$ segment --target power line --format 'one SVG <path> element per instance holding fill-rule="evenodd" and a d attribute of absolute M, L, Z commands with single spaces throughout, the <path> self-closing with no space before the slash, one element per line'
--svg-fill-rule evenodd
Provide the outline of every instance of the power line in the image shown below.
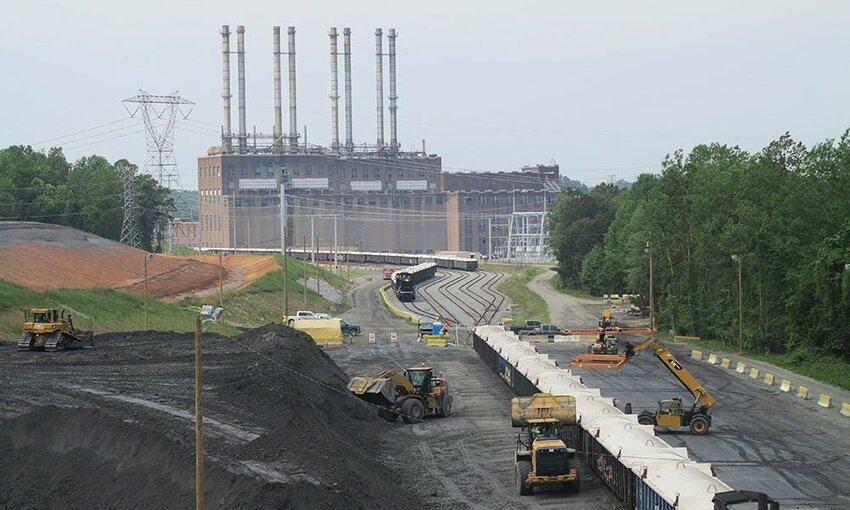
<path fill-rule="evenodd" d="M 92 131 L 105 127 L 130 120 L 131 119 L 125 118 L 117 120 L 93 127 L 81 130 L 61 136 L 51 138 L 37 142 L 33 143 L 34 146 L 41 145 L 45 144 L 52 141 L 70 137 L 75 135 Z"/>

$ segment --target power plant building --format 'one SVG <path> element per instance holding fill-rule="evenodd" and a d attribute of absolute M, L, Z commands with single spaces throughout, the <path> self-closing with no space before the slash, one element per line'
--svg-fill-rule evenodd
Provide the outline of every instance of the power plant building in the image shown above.
<path fill-rule="evenodd" d="M 397 133 L 396 56 L 396 32 L 388 30 L 389 53 L 383 54 L 383 31 L 376 30 L 376 61 L 377 143 L 354 146 L 351 125 L 350 28 L 343 29 L 344 51 L 338 52 L 336 28 L 330 29 L 332 139 L 329 146 L 304 145 L 296 126 L 295 28 L 288 27 L 288 52 L 280 52 L 280 28 L 273 29 L 275 119 L 272 134 L 247 133 L 245 115 L 244 27 L 237 27 L 238 99 L 238 133 L 230 130 L 230 27 L 222 26 L 222 51 L 224 120 L 221 146 L 211 148 L 206 156 L 198 158 L 200 246 L 210 248 L 281 248 L 281 194 L 286 195 L 286 242 L 289 247 L 314 246 L 365 251 L 409 252 L 468 251 L 499 257 L 493 245 L 506 245 L 513 232 L 528 231 L 509 242 L 534 238 L 533 232 L 544 233 L 545 215 L 560 191 L 558 165 L 531 165 L 518 172 L 443 172 L 440 156 L 421 152 L 400 152 Z M 283 133 L 280 57 L 283 53 L 289 57 L 289 133 Z M 344 56 L 345 140 L 339 138 L 337 56 Z M 390 138 L 385 142 L 383 130 L 383 56 L 389 56 L 389 98 Z M 536 226 L 522 219 L 522 212 L 539 219 Z"/>

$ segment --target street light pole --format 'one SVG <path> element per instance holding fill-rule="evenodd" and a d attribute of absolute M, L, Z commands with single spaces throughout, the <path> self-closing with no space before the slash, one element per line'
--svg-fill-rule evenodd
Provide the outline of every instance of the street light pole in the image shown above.
<path fill-rule="evenodd" d="M 285 184 L 282 177 L 282 181 L 280 185 L 280 220 L 281 242 L 281 252 L 283 259 L 283 295 L 284 293 L 283 313 L 284 321 L 288 313 L 289 309 L 288 300 L 288 285 L 287 281 L 288 277 L 287 256 L 286 250 L 287 252 L 286 226 L 287 220 L 286 216 L 287 212 L 287 205 L 285 195 Z"/>
<path fill-rule="evenodd" d="M 223 256 L 221 252 L 218 253 L 219 265 L 219 304 L 220 308 L 224 306 L 223 301 L 223 264 L 222 260 Z"/>
<path fill-rule="evenodd" d="M 195 493 L 196 510 L 204 510 L 204 456 L 203 433 L 202 398 L 202 350 L 201 346 L 202 332 L 202 326 L 201 317 L 197 316 L 195 320 L 194 329 L 194 349 L 195 357 L 194 361 L 195 381 L 194 395 L 195 399 L 195 443 L 196 448 L 195 455 L 195 480 L 196 484 Z"/>
<path fill-rule="evenodd" d="M 147 331 L 148 329 L 148 308 L 147 304 L 148 298 L 148 260 L 153 258 L 154 254 L 150 253 L 145 255 L 144 262 L 144 295 L 143 299 L 144 307 L 144 330 Z"/>
<path fill-rule="evenodd" d="M 647 241 L 645 250 L 648 254 L 649 266 L 649 287 L 650 329 L 655 330 L 655 312 L 654 289 L 653 260 L 652 249 L 650 241 Z"/>
<path fill-rule="evenodd" d="M 732 260 L 737 263 L 738 302 L 738 307 L 739 315 L 738 319 L 739 327 L 739 354 L 741 354 L 743 350 L 743 318 L 742 295 L 742 274 L 741 257 L 738 255 L 732 255 Z"/>

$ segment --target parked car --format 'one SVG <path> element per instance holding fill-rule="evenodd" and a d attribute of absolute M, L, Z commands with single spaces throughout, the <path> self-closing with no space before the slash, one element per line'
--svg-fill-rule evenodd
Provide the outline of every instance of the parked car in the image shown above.
<path fill-rule="evenodd" d="M 528 334 L 528 332 L 534 330 L 535 328 L 539 328 L 544 324 L 538 320 L 528 320 L 523 323 L 510 323 L 507 328 L 509 330 L 518 334 Z"/>
<path fill-rule="evenodd" d="M 343 335 L 357 336 L 361 334 L 361 326 L 356 324 L 350 323 L 344 319 L 340 319 L 340 327 Z"/>

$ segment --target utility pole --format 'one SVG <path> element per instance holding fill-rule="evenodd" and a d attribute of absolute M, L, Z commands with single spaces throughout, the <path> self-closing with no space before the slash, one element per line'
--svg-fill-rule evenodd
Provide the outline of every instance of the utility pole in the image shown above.
<path fill-rule="evenodd" d="M 144 306 L 144 330 L 147 331 L 148 329 L 148 308 L 147 304 L 148 298 L 148 260 L 152 259 L 154 255 L 152 254 L 147 254 L 144 259 L 144 300 L 143 298 Z"/>
<path fill-rule="evenodd" d="M 333 239 L 334 249 L 334 262 L 333 266 L 335 274 L 338 270 L 338 237 L 337 235 L 338 231 L 337 226 L 337 221 L 338 215 L 334 214 L 334 235 Z"/>
<path fill-rule="evenodd" d="M 655 319 L 655 310 L 654 289 L 653 266 L 653 260 L 652 247 L 650 241 L 647 241 L 645 250 L 648 254 L 649 262 L 649 292 L 650 322 L 650 329 L 656 330 Z"/>
<path fill-rule="evenodd" d="M 302 271 L 302 275 L 304 279 L 303 289 L 304 297 L 304 309 L 306 310 L 308 305 L 307 304 L 307 291 L 308 281 L 307 270 L 306 255 Z M 306 236 L 303 236 L 303 245 L 305 256 L 306 254 Z"/>
<path fill-rule="evenodd" d="M 488 219 L 488 261 L 492 262 L 492 217 L 491 217 L 489 218 Z"/>
<path fill-rule="evenodd" d="M 283 259 L 283 292 L 284 296 L 283 309 L 283 313 L 284 321 L 289 312 L 288 300 L 288 277 L 286 239 L 286 222 L 287 206 L 285 196 L 285 183 L 281 175 L 280 194 L 280 221 L 281 243 L 281 252 Z"/>
<path fill-rule="evenodd" d="M 313 243 L 315 238 L 314 239 L 315 234 L 314 221 L 314 215 L 310 214 L 311 237 L 311 243 Z M 315 252 L 316 248 L 316 244 L 314 243 L 311 248 L 311 263 L 316 263 L 316 254 Z M 306 245 L 305 248 L 306 250 Z"/>
<path fill-rule="evenodd" d="M 320 281 L 319 266 L 319 262 L 317 258 L 316 263 L 316 291 L 318 295 L 321 295 L 320 290 Z M 319 241 L 318 236 L 319 235 L 316 235 L 315 242 L 315 246 L 318 248 Z"/>
<path fill-rule="evenodd" d="M 195 360 L 194 366 L 195 374 L 195 385 L 194 389 L 195 403 L 195 439 L 196 445 L 195 458 L 196 478 L 195 476 L 196 488 L 196 510 L 204 510 L 204 459 L 203 430 L 202 401 L 202 350 L 201 346 L 202 334 L 202 329 L 201 316 L 195 317 L 194 332 L 194 338 Z"/>
<path fill-rule="evenodd" d="M 742 295 L 742 274 L 741 257 L 738 255 L 732 255 L 732 260 L 737 263 L 738 304 L 739 318 L 738 316 L 739 334 L 739 349 L 738 353 L 741 354 L 743 350 L 743 318 Z"/>
<path fill-rule="evenodd" d="M 224 306 L 223 299 L 223 264 L 222 262 L 223 256 L 221 252 L 218 253 L 219 269 L 219 306 L 222 307 Z"/>

